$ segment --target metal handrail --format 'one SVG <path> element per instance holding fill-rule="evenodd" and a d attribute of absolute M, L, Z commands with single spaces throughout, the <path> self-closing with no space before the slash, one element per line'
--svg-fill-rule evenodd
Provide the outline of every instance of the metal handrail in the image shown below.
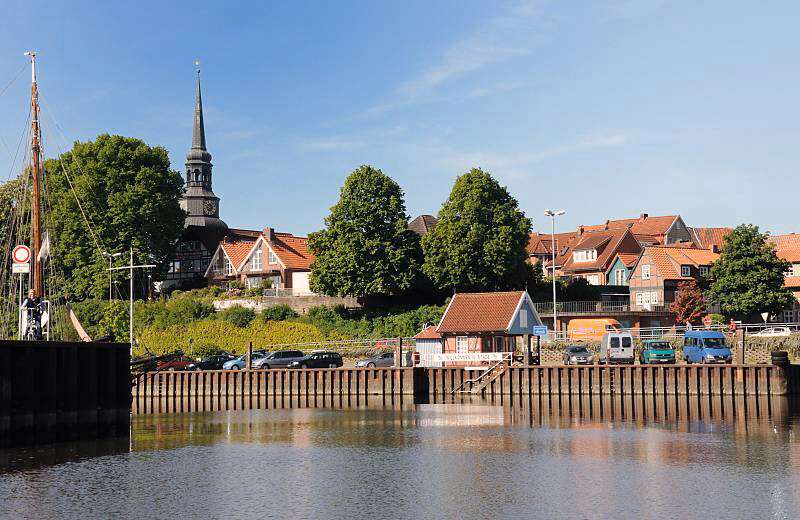
<path fill-rule="evenodd" d="M 500 365 L 504 363 L 513 361 L 513 352 L 507 352 L 500 361 L 491 366 L 477 377 L 472 379 L 465 380 L 457 387 L 452 390 L 450 394 L 455 393 L 462 389 L 468 382 L 473 385 L 478 382 L 486 376 L 492 373 L 492 371 Z"/>

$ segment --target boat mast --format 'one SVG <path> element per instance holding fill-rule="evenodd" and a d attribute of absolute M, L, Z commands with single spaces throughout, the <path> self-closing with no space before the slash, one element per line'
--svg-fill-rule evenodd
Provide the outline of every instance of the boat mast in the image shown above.
<path fill-rule="evenodd" d="M 31 144 L 32 158 L 32 186 L 33 190 L 32 215 L 33 241 L 32 245 L 33 267 L 31 275 L 31 287 L 36 297 L 43 297 L 43 285 L 39 262 L 39 254 L 41 243 L 40 204 L 40 170 L 41 148 L 41 136 L 39 122 L 39 113 L 38 92 L 36 74 L 36 54 L 33 50 L 24 54 L 30 57 L 32 78 L 31 93 L 32 140 Z"/>

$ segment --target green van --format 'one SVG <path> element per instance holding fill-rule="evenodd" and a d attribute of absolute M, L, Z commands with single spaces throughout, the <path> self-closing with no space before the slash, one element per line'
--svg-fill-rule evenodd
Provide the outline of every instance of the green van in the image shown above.
<path fill-rule="evenodd" d="M 676 361 L 675 351 L 670 342 L 666 340 L 644 340 L 639 358 L 641 364 L 674 364 Z"/>

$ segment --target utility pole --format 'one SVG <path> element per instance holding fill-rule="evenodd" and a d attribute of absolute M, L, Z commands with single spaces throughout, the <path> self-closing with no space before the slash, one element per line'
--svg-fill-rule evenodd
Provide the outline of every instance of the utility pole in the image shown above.
<path fill-rule="evenodd" d="M 113 259 L 122 255 L 123 253 L 119 252 L 115 253 L 109 253 L 104 251 L 103 254 L 109 258 L 109 303 L 111 303 L 113 296 L 113 290 L 112 292 L 113 284 L 113 280 L 112 265 Z"/>
<path fill-rule="evenodd" d="M 129 288 L 130 292 L 129 297 L 129 331 L 130 353 L 133 354 L 134 336 L 134 282 L 133 284 L 134 276 L 134 269 L 144 269 L 156 267 L 156 264 L 134 265 L 133 250 L 131 246 L 130 251 L 130 265 L 121 267 L 111 268 L 108 271 L 121 270 L 130 270 L 130 283 Z"/>
<path fill-rule="evenodd" d="M 552 284 L 553 306 L 553 322 L 554 340 L 557 340 L 557 316 L 556 279 L 555 275 L 556 265 L 556 256 L 555 233 L 555 217 L 560 216 L 565 214 L 565 210 L 553 211 L 547 208 L 544 213 L 544 214 L 551 217 L 552 226 L 551 229 L 551 253 L 552 261 L 551 270 Z"/>

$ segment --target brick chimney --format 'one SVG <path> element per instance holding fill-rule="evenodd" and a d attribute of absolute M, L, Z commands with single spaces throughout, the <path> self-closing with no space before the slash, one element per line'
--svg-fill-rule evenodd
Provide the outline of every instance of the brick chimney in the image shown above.
<path fill-rule="evenodd" d="M 646 213 L 641 213 L 640 216 L 639 220 L 641 221 L 645 221 L 648 217 L 649 215 Z"/>
<path fill-rule="evenodd" d="M 711 250 L 714 254 L 715 253 L 719 254 L 720 251 L 718 250 L 720 249 L 718 245 L 714 244 L 713 244 L 711 248 Z"/>
<path fill-rule="evenodd" d="M 271 242 L 273 238 L 274 231 L 273 228 L 269 227 L 265 227 L 263 231 L 263 233 L 264 237 L 267 242 Z"/>

